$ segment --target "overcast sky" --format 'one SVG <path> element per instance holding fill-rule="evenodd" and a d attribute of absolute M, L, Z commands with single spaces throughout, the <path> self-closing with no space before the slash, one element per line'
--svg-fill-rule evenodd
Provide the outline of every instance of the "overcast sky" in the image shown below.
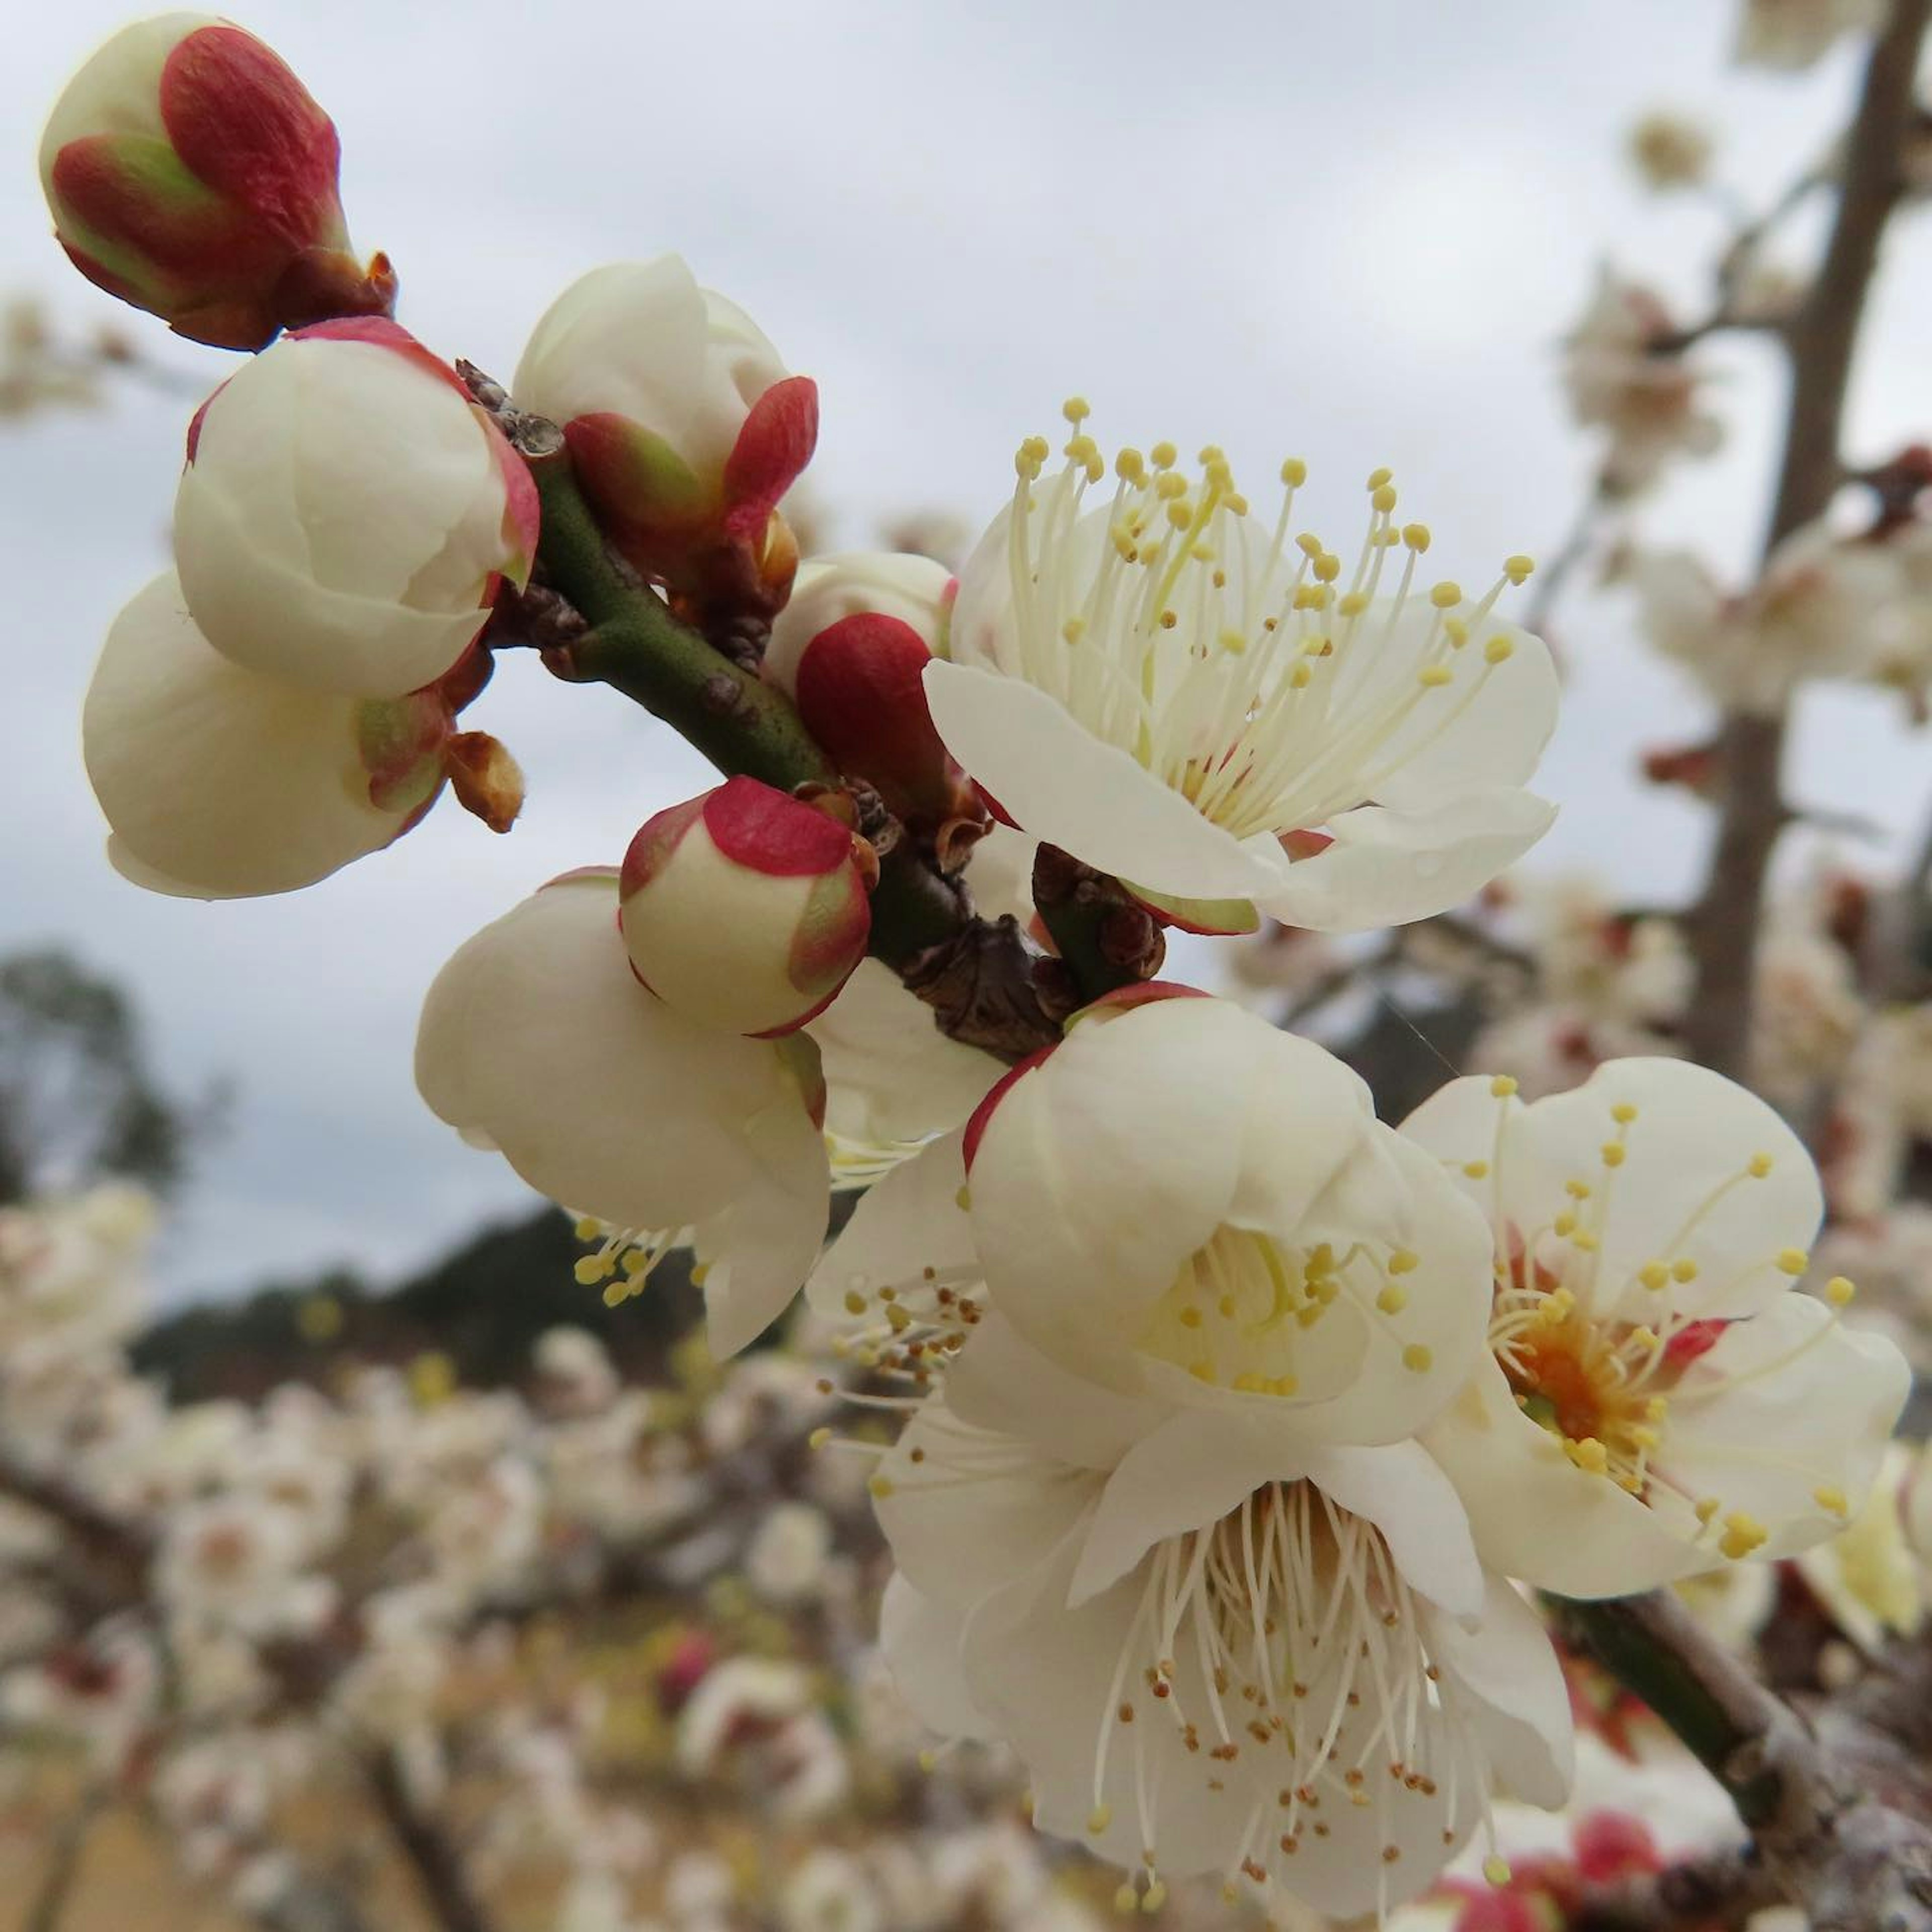
<path fill-rule="evenodd" d="M 895 508 L 948 505 L 982 519 L 1008 491 L 1013 446 L 1082 392 L 1102 443 L 1220 441 L 1247 477 L 1306 456 L 1312 522 L 1339 546 L 1354 541 L 1366 472 L 1391 465 L 1408 513 L 1430 522 L 1444 574 L 1485 583 L 1504 554 L 1555 548 L 1590 465 L 1556 391 L 1553 348 L 1605 254 L 1690 294 L 1717 226 L 1709 207 L 1648 200 L 1621 165 L 1620 135 L 1639 108 L 1665 100 L 1707 114 L 1721 130 L 1723 171 L 1754 200 L 1823 137 L 1853 77 L 1846 52 L 1797 82 L 1726 69 L 1732 0 L 1362 0 L 1144 4 L 1143 0 L 814 0 L 814 4 L 399 4 L 266 0 L 242 17 L 289 59 L 342 130 L 345 203 L 358 246 L 387 248 L 403 276 L 402 320 L 440 351 L 509 375 L 527 328 L 565 282 L 599 262 L 674 248 L 758 318 L 792 367 L 820 380 L 824 427 L 814 479 L 849 544 Z M 11 604 L 0 707 L 0 949 L 61 939 L 138 993 L 168 1075 L 185 1088 L 231 1076 L 240 1101 L 170 1241 L 164 1275 L 173 1294 L 221 1292 L 343 1258 L 389 1274 L 530 1198 L 496 1160 L 466 1150 L 417 1101 L 409 1060 L 420 994 L 463 938 L 560 869 L 616 860 L 641 818 L 706 782 L 694 754 L 610 693 L 551 685 L 532 661 L 510 661 L 468 720 L 505 738 L 531 781 L 524 821 L 502 841 L 447 805 L 392 850 L 295 897 L 210 906 L 144 896 L 110 872 L 78 753 L 80 704 L 100 637 L 118 606 L 161 566 L 186 405 L 129 392 L 110 410 L 0 426 L 0 542 Z M 1625 611 L 1609 598 L 1571 610 L 1572 690 L 1542 787 L 1564 810 L 1538 863 L 1594 865 L 1666 896 L 1694 876 L 1701 815 L 1630 780 L 1634 748 L 1695 730 L 1695 701 L 1629 642 Z M 124 312 L 70 274 L 49 238 L 33 166 L 40 123 L 65 75 L 127 13 L 101 0 L 74 0 L 14 20 L 0 74 L 0 290 L 40 292 L 76 328 Z M 1730 445 L 1646 508 L 1646 532 L 1741 566 L 1762 514 L 1772 393 L 1768 364 L 1750 346 L 1720 349 Z M 1864 454 L 1932 429 L 1932 220 L 1901 231 L 1855 398 Z M 1802 794 L 1904 823 L 1932 793 L 1932 763 L 1880 700 L 1834 699 L 1813 707 L 1799 735 Z M 213 382 L 226 364 L 130 315 L 157 355 Z"/>

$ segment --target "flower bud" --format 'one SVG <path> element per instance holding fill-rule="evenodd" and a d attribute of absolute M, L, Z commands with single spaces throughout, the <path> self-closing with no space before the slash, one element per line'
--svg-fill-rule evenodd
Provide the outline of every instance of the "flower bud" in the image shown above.
<path fill-rule="evenodd" d="M 684 1017 L 730 1033 L 766 1036 L 793 1031 L 825 1009 L 864 955 L 869 934 L 870 908 L 853 834 L 830 817 L 754 780 L 737 776 L 706 794 L 656 814 L 639 830 L 626 854 L 620 878 L 620 922 L 634 970 L 642 983 Z"/>
<path fill-rule="evenodd" d="M 175 545 L 182 587 L 196 622 L 214 647 L 245 668 L 302 686 L 367 698 L 395 697 L 433 682 L 454 665 L 481 630 L 502 581 L 524 582 L 535 551 L 537 515 L 534 486 L 525 466 L 449 370 L 393 322 L 366 320 L 323 325 L 286 338 L 244 366 L 205 404 L 194 425 L 176 507 Z"/>
<path fill-rule="evenodd" d="M 640 572 L 684 595 L 770 611 L 783 603 L 796 556 L 776 506 L 812 458 L 818 432 L 817 387 L 809 379 L 788 376 L 774 347 L 746 314 L 724 298 L 699 287 L 680 257 L 668 254 L 644 262 L 614 263 L 591 272 L 568 288 L 539 320 L 517 370 L 513 389 L 519 406 L 551 418 L 563 428 L 579 478 L 611 538 Z"/>
<path fill-rule="evenodd" d="M 249 33 L 211 17 L 179 12 L 138 22 L 118 32 L 86 63 L 58 100 L 42 137 L 40 171 L 58 240 L 82 274 L 111 294 L 162 317 L 180 335 L 224 348 L 257 350 L 280 331 L 338 316 L 388 314 L 394 300 L 395 278 L 381 254 L 362 268 L 351 255 L 338 194 L 338 140 L 332 124 L 274 51 Z"/>
<path fill-rule="evenodd" d="M 84 756 L 90 779 L 112 830 L 109 857 L 135 884 L 174 895 L 214 898 L 280 892 L 309 885 L 399 837 L 426 812 L 442 785 L 450 720 L 447 705 L 432 691 L 393 700 L 368 700 L 291 687 L 240 668 L 208 646 L 187 612 L 173 576 L 157 578 L 124 608 L 111 628 L 87 696 L 82 719 Z"/>

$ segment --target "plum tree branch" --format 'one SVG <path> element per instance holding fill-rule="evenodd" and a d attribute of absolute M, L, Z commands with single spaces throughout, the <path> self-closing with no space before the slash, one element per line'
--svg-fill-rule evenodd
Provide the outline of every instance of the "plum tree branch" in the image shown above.
<path fill-rule="evenodd" d="M 1766 557 L 1784 538 L 1824 513 L 1840 484 L 1842 423 L 1853 354 L 1885 229 L 1901 196 L 1900 149 L 1913 110 L 1915 76 L 1932 0 L 1895 0 L 1888 22 L 1872 46 L 1848 139 L 1838 206 L 1818 274 L 1782 333 L 1791 364 L 1791 388 L 1779 478 L 1763 550 Z M 1776 844 L 1790 815 L 1780 795 L 1786 718 L 1737 712 L 1726 716 L 1718 734 L 1718 821 L 1707 884 L 1690 927 L 1696 979 L 1685 1032 L 1692 1057 L 1734 1076 L 1742 1070 L 1748 1040 L 1766 881 Z"/>

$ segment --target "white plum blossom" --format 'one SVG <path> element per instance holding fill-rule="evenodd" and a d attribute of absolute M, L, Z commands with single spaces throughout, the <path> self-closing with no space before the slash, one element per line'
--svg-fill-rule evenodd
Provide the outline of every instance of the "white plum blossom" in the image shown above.
<path fill-rule="evenodd" d="M 1045 482 L 1045 440 L 1022 447 L 1017 490 L 962 570 L 946 650 L 924 673 L 931 714 L 946 748 L 1005 818 L 1208 929 L 1252 929 L 1256 906 L 1292 925 L 1354 930 L 1425 917 L 1467 898 L 1542 836 L 1553 808 L 1524 790 L 1555 723 L 1556 679 L 1544 644 L 1492 613 L 1501 590 L 1528 574 L 1528 559 L 1510 558 L 1495 588 L 1471 601 L 1450 580 L 1418 580 L 1428 530 L 1394 520 L 1395 491 L 1384 470 L 1372 478 L 1370 527 L 1353 566 L 1292 522 L 1303 464 L 1284 464 L 1285 496 L 1272 523 L 1251 513 L 1222 454 L 1210 448 L 1197 478 L 1177 468 L 1172 446 L 1120 452 L 1112 490 L 1077 400 L 1065 465 Z"/>
<path fill-rule="evenodd" d="M 1653 483 L 1666 464 L 1678 457 L 1711 454 L 1722 441 L 1722 422 L 1701 406 L 1702 378 L 1670 344 L 1677 326 L 1664 302 L 1651 289 L 1618 276 L 1603 268 L 1588 304 L 1564 341 L 1564 380 L 1573 416 L 1580 425 L 1608 432 L 1601 472 L 1606 488 L 1618 495 L 1634 493 Z"/>
<path fill-rule="evenodd" d="M 1397 1442 L 1461 1384 L 1478 1354 L 1487 1270 L 1486 1231 L 1432 1162 L 1376 1119 L 1366 1085 L 1326 1052 L 1227 1003 L 1158 986 L 1138 1003 L 1104 1001 L 1074 1022 L 1063 1044 L 996 1088 L 964 1134 L 938 1142 L 875 1189 L 813 1276 L 814 1301 L 866 1316 L 880 1341 L 959 1329 L 955 1284 L 982 1275 L 996 1306 L 1031 1344 L 1066 1370 L 1120 1392 L 1243 1417 L 1306 1420 L 1336 1442 Z"/>
<path fill-rule="evenodd" d="M 688 1239 L 703 1268 L 713 1350 L 722 1357 L 746 1346 L 786 1306 L 808 1270 L 824 1229 L 830 1195 L 827 1159 L 803 1082 L 816 1082 L 815 1054 L 794 1042 L 742 1040 L 684 1020 L 636 982 L 618 931 L 616 874 L 576 873 L 546 886 L 467 942 L 443 968 L 426 999 L 416 1048 L 417 1082 L 430 1108 L 473 1144 L 495 1148 L 530 1185 L 610 1229 L 599 1255 L 581 1267 L 585 1279 L 602 1278 L 626 1259 L 617 1292 L 640 1286 L 659 1256 Z"/>
<path fill-rule="evenodd" d="M 442 788 L 450 709 L 432 692 L 396 699 L 369 699 L 316 691 L 246 670 L 212 647 L 189 613 L 171 572 L 154 579 L 122 610 L 109 632 L 83 709 L 82 745 L 89 779 L 111 829 L 109 860 L 136 884 L 177 896 L 211 898 L 281 892 L 307 886 L 388 844 L 418 821 Z"/>
<path fill-rule="evenodd" d="M 1120 1902 L 1157 1910 L 1172 1879 L 1210 1871 L 1347 1916 L 1385 1910 L 1423 1889 L 1485 1817 L 1496 1782 L 1534 1803 L 1560 1804 L 1568 1785 L 1571 1722 L 1561 1670 L 1535 1616 L 1505 1581 L 1483 1572 L 1448 1480 L 1414 1441 L 1362 1449 L 1324 1441 L 1320 1430 L 1124 1398 L 1048 1364 L 994 1314 L 979 1325 L 881 1465 L 873 1487 L 898 1568 L 885 1600 L 884 1643 L 908 1701 L 941 1733 L 1008 1742 L 1027 1766 L 1040 1828 L 1091 1845 L 1132 1872 Z M 1398 1365 L 1381 1365 L 1392 1404 L 1412 1399 Z"/>
<path fill-rule="evenodd" d="M 1858 680 L 1877 676 L 1886 651 L 1898 647 L 1898 604 L 1904 588 L 1898 559 L 1889 547 L 1849 541 L 1820 522 L 1793 531 L 1772 554 L 1756 584 L 1741 596 L 1726 596 L 1700 560 L 1686 552 L 1640 553 L 1628 567 L 1646 636 L 1660 654 L 1679 662 L 1711 696 L 1727 706 L 1766 716 L 1780 712 L 1802 680 L 1826 679 Z"/>
<path fill-rule="evenodd" d="M 822 1593 L 832 1552 L 832 1528 L 824 1511 L 808 1503 L 782 1502 L 769 1509 L 760 1519 L 745 1553 L 746 1578 L 758 1595 L 774 1604 L 790 1605 L 813 1600 Z"/>
<path fill-rule="evenodd" d="M 1580 1088 L 1523 1106 L 1507 1077 L 1453 1081 L 1409 1118 L 1402 1131 L 1487 1214 L 1495 1239 L 1489 1352 L 1461 1394 L 1423 1437 L 1458 1487 L 1486 1561 L 1526 1581 L 1577 1598 L 1625 1594 L 1752 1556 L 1787 1556 L 1835 1533 L 1860 1509 L 1910 1383 L 1906 1363 L 1888 1340 L 1847 1328 L 1840 1317 L 1852 1284 L 1834 1278 L 1822 1297 L 1796 1291 L 1822 1210 L 1819 1179 L 1804 1146 L 1768 1106 L 1720 1076 L 1684 1062 L 1636 1060 L 1607 1063 Z"/>
<path fill-rule="evenodd" d="M 184 596 L 199 629 L 218 652 L 258 676 L 346 697 L 395 698 L 433 683 L 453 668 L 481 630 L 502 583 L 523 584 L 535 560 L 536 490 L 526 466 L 452 371 L 392 322 L 366 319 L 326 324 L 284 338 L 243 365 L 196 416 L 175 509 L 175 554 Z"/>

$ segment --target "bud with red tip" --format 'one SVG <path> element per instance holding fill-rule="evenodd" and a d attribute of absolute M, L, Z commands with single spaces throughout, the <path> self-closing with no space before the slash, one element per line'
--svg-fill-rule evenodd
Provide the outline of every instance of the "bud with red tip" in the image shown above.
<path fill-rule="evenodd" d="M 512 388 L 520 406 L 553 418 L 563 428 L 578 476 L 610 538 L 639 572 L 699 604 L 769 614 L 783 604 L 798 560 L 796 546 L 776 508 L 813 455 L 818 426 L 816 384 L 787 374 L 774 346 L 743 311 L 718 293 L 700 287 L 681 257 L 668 254 L 646 262 L 612 263 L 591 272 L 564 291 L 537 324 L 518 368 Z"/>
<path fill-rule="evenodd" d="M 642 983 L 686 1018 L 734 1034 L 763 1036 L 790 1032 L 816 1016 L 835 997 L 866 952 L 871 921 L 862 843 L 832 818 L 755 780 L 739 776 L 710 792 L 656 814 L 639 830 L 627 852 L 620 875 L 620 922 L 634 970 Z"/>
<path fill-rule="evenodd" d="M 935 650 L 942 648 L 956 581 L 941 564 L 915 555 L 856 553 L 815 559 L 801 566 L 790 600 L 775 621 L 764 663 L 764 676 L 794 697 L 808 730 L 845 776 L 872 785 L 895 814 L 923 833 L 950 830 L 941 848 L 978 836 L 986 817 L 974 790 L 938 736 L 926 700 L 922 674 Z"/>
<path fill-rule="evenodd" d="M 44 188 L 60 243 L 82 273 L 111 294 L 159 316 L 184 338 L 230 349 L 258 350 L 281 330 L 344 315 L 388 314 L 393 306 L 396 280 L 384 256 L 361 266 L 351 254 L 338 193 L 338 140 L 332 123 L 272 50 L 244 30 L 208 16 L 180 12 L 125 27 L 88 60 L 58 100 L 43 136 L 40 159 Z"/>

